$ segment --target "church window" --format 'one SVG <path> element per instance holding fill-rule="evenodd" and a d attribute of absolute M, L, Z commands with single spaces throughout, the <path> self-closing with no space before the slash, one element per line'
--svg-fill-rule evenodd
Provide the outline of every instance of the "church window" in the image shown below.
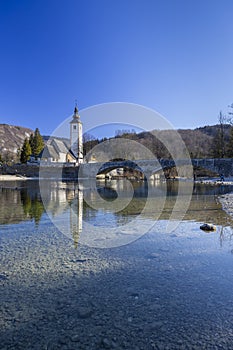
<path fill-rule="evenodd" d="M 76 130 L 76 125 L 75 126 L 74 124 L 73 129 Z"/>

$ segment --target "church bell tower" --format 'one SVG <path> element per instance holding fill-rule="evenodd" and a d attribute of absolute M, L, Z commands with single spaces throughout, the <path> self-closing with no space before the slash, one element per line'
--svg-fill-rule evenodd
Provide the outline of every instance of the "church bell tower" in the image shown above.
<path fill-rule="evenodd" d="M 74 114 L 73 115 L 72 120 L 70 123 L 70 144 L 71 150 L 73 154 L 76 158 L 76 162 L 79 164 L 83 163 L 83 141 L 82 128 L 82 124 L 78 111 L 77 105 L 76 105 L 74 110 Z"/>

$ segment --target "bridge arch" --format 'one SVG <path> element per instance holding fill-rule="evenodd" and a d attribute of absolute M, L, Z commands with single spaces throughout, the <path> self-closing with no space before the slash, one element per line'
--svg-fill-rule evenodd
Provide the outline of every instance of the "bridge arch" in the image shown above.
<path fill-rule="evenodd" d="M 120 160 L 115 160 L 115 159 L 110 161 L 103 164 L 102 165 L 98 170 L 96 176 L 97 174 L 97 177 L 101 175 L 106 175 L 117 169 L 123 169 L 123 171 L 122 175 L 126 175 L 134 177 L 138 179 L 143 179 L 144 177 L 144 173 L 142 168 L 132 161 Z"/>
<path fill-rule="evenodd" d="M 108 161 L 104 163 L 88 163 L 80 165 L 79 176 L 84 177 L 91 178 L 95 178 L 97 174 L 106 174 L 114 169 L 121 168 L 130 168 L 134 170 L 144 174 L 148 179 L 152 175 L 161 171 L 166 171 L 166 169 L 170 169 L 176 167 L 180 176 L 188 177 L 193 178 L 193 167 L 195 171 L 198 168 L 207 170 L 217 174 L 222 174 L 226 177 L 229 176 L 233 176 L 233 159 L 182 159 L 174 161 L 173 159 L 149 159 L 147 160 L 138 160 L 132 161 L 128 160 L 116 161 Z"/>

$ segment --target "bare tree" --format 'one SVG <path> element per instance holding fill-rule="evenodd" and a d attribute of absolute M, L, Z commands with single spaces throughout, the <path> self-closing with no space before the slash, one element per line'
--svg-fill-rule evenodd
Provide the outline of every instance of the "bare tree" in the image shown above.
<path fill-rule="evenodd" d="M 229 141 L 227 145 L 227 156 L 231 158 L 233 157 L 233 103 L 230 105 L 228 105 L 228 122 L 231 126 L 229 138 Z"/>
<path fill-rule="evenodd" d="M 232 126 L 233 124 L 233 103 L 229 105 L 228 106 L 228 121 L 227 119 L 228 123 L 230 123 Z"/>
<path fill-rule="evenodd" d="M 218 118 L 219 124 L 219 128 L 215 137 L 214 136 L 213 145 L 213 156 L 216 158 L 224 158 L 226 154 L 225 135 L 225 125 L 227 122 L 227 117 L 220 111 Z"/>

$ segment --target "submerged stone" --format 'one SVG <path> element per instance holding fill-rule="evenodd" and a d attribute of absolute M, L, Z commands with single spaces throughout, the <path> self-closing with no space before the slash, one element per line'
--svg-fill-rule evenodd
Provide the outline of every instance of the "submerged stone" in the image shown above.
<path fill-rule="evenodd" d="M 5 280 L 9 277 L 8 276 L 4 274 L 0 274 L 0 280 Z"/>
<path fill-rule="evenodd" d="M 81 318 L 83 319 L 91 317 L 93 313 L 93 310 L 91 308 L 82 306 L 82 307 L 80 306 L 77 311 L 78 311 L 78 315 L 80 319 Z"/>
<path fill-rule="evenodd" d="M 212 224 L 206 223 L 204 223 L 204 224 L 200 226 L 200 230 L 201 229 L 205 231 L 216 231 L 216 226 Z"/>

